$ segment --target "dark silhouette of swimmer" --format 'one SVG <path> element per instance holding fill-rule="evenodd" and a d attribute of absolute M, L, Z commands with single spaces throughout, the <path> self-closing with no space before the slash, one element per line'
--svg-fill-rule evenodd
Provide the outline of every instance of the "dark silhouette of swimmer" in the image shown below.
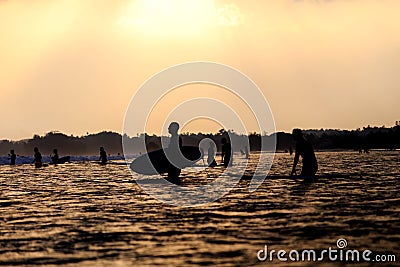
<path fill-rule="evenodd" d="M 107 163 L 107 154 L 103 147 L 100 147 L 100 158 L 99 158 L 101 166 L 102 165 L 106 165 Z"/>
<path fill-rule="evenodd" d="M 208 166 L 213 167 L 217 166 L 217 164 L 215 160 L 215 153 L 213 145 L 213 142 L 209 142 L 208 155 L 207 160 Z"/>
<path fill-rule="evenodd" d="M 15 155 L 14 150 L 10 150 L 9 158 L 10 160 L 10 165 L 15 165 L 16 163 L 16 153 Z"/>
<path fill-rule="evenodd" d="M 222 138 L 221 140 L 222 146 L 222 152 L 221 156 L 222 162 L 223 163 L 225 167 L 232 166 L 232 151 L 231 144 L 227 142 L 227 140 L 226 138 Z"/>
<path fill-rule="evenodd" d="M 299 129 L 293 129 L 292 135 L 295 142 L 296 140 L 295 154 L 292 171 L 291 170 L 291 175 L 295 175 L 296 171 L 296 167 L 300 156 L 302 157 L 302 170 L 300 176 L 313 176 L 317 173 L 318 167 L 317 160 L 315 156 L 314 150 L 310 142 L 305 139 L 301 130 Z"/>
<path fill-rule="evenodd" d="M 51 156 L 52 162 L 53 164 L 57 164 L 59 163 L 59 159 L 58 150 L 56 149 L 53 150 L 54 156 Z"/>
<path fill-rule="evenodd" d="M 34 150 L 34 159 L 33 163 L 34 163 L 36 168 L 38 168 L 42 167 L 43 163 L 42 162 L 42 156 L 37 147 L 35 147 Z"/>
<path fill-rule="evenodd" d="M 182 146 L 182 140 L 178 133 L 179 127 L 180 127 L 178 123 L 177 122 L 173 122 L 168 126 L 168 131 L 171 135 L 170 142 L 168 148 L 170 152 L 169 155 L 172 156 L 172 160 L 177 160 L 178 155 L 180 155 L 180 149 Z M 168 181 L 175 184 L 180 184 L 180 181 L 179 176 L 181 172 L 181 169 L 172 164 L 172 162 L 168 168 Z"/>

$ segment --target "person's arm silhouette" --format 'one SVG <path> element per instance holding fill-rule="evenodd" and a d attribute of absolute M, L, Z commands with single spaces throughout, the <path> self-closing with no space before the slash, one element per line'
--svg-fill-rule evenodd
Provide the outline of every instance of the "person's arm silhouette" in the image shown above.
<path fill-rule="evenodd" d="M 299 159 L 299 153 L 297 151 L 296 149 L 296 151 L 293 164 L 292 170 L 290 175 L 295 175 L 296 173 L 296 167 L 298 163 Z"/>

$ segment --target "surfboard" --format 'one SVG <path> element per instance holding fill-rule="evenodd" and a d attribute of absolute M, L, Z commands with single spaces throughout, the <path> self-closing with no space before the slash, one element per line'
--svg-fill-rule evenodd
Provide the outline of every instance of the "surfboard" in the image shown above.
<path fill-rule="evenodd" d="M 69 162 L 70 162 L 70 156 L 65 156 L 60 158 L 59 157 L 57 164 L 63 164 Z M 48 164 L 55 165 L 53 164 L 55 163 L 51 162 Z"/>
<path fill-rule="evenodd" d="M 132 162 L 130 166 L 131 170 L 139 174 L 152 175 L 167 173 L 172 165 L 168 159 L 166 154 L 170 155 L 173 151 L 168 148 L 164 149 L 161 149 L 147 153 L 137 158 Z M 184 157 L 172 156 L 175 165 L 176 165 L 181 169 L 192 166 L 198 161 L 202 158 L 202 154 L 198 147 L 188 146 L 184 146 L 179 148 Z"/>
<path fill-rule="evenodd" d="M 37 169 L 39 169 L 45 167 L 49 167 L 49 164 L 45 163 L 41 163 L 43 164 L 40 166 L 36 166 L 35 164 L 31 164 Z"/>
<path fill-rule="evenodd" d="M 62 164 L 68 162 L 70 162 L 70 156 L 66 156 L 59 158 L 58 163 L 58 164 Z"/>

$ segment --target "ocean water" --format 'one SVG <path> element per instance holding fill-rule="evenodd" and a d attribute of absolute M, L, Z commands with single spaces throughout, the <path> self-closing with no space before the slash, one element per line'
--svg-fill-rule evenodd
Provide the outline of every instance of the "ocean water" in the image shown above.
<path fill-rule="evenodd" d="M 95 156 L 70 156 L 70 161 L 73 162 L 78 161 L 76 162 L 89 161 L 95 161 L 99 160 L 99 156 Z M 34 161 L 34 157 L 32 156 L 17 156 L 16 160 L 16 164 L 18 165 L 25 164 L 30 164 Z M 9 156 L 0 156 L 0 165 L 9 165 L 10 161 Z M 50 156 L 42 155 L 42 159 L 43 163 L 49 163 L 52 161 Z M 125 158 L 122 156 L 118 156 L 114 155 L 112 156 L 108 156 L 108 159 L 113 160 L 121 160 Z M 64 155 L 59 156 L 63 158 Z M 130 157 L 131 158 L 134 156 Z"/>
<path fill-rule="evenodd" d="M 260 262 L 256 253 L 267 245 L 269 249 L 280 250 L 324 249 L 337 248 L 336 240 L 345 238 L 349 249 L 370 250 L 376 253 L 396 254 L 398 262 L 400 257 L 400 182 L 400 152 L 373 151 L 369 154 L 360 154 L 352 152 L 318 152 L 319 173 L 349 174 L 347 177 L 322 178 L 311 182 L 288 179 L 266 179 L 256 192 L 249 193 L 248 188 L 250 181 L 242 179 L 230 193 L 213 203 L 195 207 L 178 207 L 165 204 L 151 197 L 136 184 L 135 179 L 144 179 L 139 176 L 132 176 L 126 165 L 101 166 L 90 162 L 75 162 L 68 164 L 37 169 L 30 165 L 0 166 L 0 265 L 21 266 L 45 265 L 86 266 L 184 266 L 196 265 L 235 266 L 315 265 L 315 262 Z M 194 174 L 183 171 L 182 185 L 190 187 L 206 183 L 221 170 L 215 169 Z M 290 172 L 293 156 L 277 153 L 270 173 L 276 175 L 286 175 Z M 253 155 L 247 173 L 253 171 L 257 155 Z M 318 264 L 330 266 L 344 263 L 324 261 Z M 235 155 L 236 165 L 245 160 L 239 155 Z M 361 266 L 374 265 L 365 261 Z"/>

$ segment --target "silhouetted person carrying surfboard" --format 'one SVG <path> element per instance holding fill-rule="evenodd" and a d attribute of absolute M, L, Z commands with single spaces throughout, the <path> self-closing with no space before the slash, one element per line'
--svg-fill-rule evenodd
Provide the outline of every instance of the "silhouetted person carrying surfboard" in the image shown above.
<path fill-rule="evenodd" d="M 171 136 L 169 143 L 164 148 L 152 151 L 136 158 L 130 165 L 131 170 L 140 174 L 150 175 L 161 174 L 167 174 L 166 180 L 172 183 L 180 184 L 179 176 L 182 169 L 192 166 L 199 160 L 203 159 L 203 151 L 196 146 L 182 146 L 182 140 L 178 134 L 179 124 L 173 121 L 169 126 L 168 131 Z"/>
<path fill-rule="evenodd" d="M 222 146 L 222 155 L 221 153 L 222 163 L 223 163 L 225 167 L 232 166 L 232 151 L 231 144 L 227 142 L 227 140 L 226 138 L 222 138 L 221 140 Z"/>
<path fill-rule="evenodd" d="M 99 158 L 101 166 L 102 165 L 106 165 L 107 163 L 107 154 L 103 147 L 100 147 L 100 158 Z"/>
<path fill-rule="evenodd" d="M 173 157 L 169 160 L 171 161 L 175 160 L 177 163 L 179 155 L 181 154 L 180 149 L 182 146 L 182 140 L 178 133 L 179 127 L 180 127 L 178 123 L 177 122 L 173 122 L 168 126 L 168 131 L 171 135 L 170 142 L 168 148 L 169 151 L 168 156 Z M 180 181 L 179 176 L 181 172 L 181 169 L 176 166 L 175 166 L 173 162 L 170 162 L 170 166 L 168 168 L 168 181 L 175 184 L 180 184 Z"/>
<path fill-rule="evenodd" d="M 16 153 L 15 155 L 14 150 L 10 150 L 10 155 L 9 153 L 10 161 L 10 165 L 15 165 L 16 163 Z"/>
<path fill-rule="evenodd" d="M 34 163 L 36 168 L 38 168 L 42 167 L 43 163 L 42 165 L 42 156 L 37 147 L 35 147 L 34 150 L 34 159 L 33 163 Z"/>
<path fill-rule="evenodd" d="M 296 143 L 295 154 L 291 175 L 296 175 L 296 168 L 300 155 L 302 158 L 302 170 L 300 176 L 313 176 L 317 173 L 318 167 L 317 160 L 315 156 L 314 150 L 310 142 L 305 139 L 301 130 L 299 129 L 293 129 L 292 134 L 293 138 Z"/>
<path fill-rule="evenodd" d="M 51 160 L 52 160 L 51 164 L 57 165 L 58 164 L 63 164 L 67 162 L 70 162 L 70 156 L 68 156 L 60 157 L 58 153 L 58 149 L 53 149 L 54 156 L 50 155 Z"/>

